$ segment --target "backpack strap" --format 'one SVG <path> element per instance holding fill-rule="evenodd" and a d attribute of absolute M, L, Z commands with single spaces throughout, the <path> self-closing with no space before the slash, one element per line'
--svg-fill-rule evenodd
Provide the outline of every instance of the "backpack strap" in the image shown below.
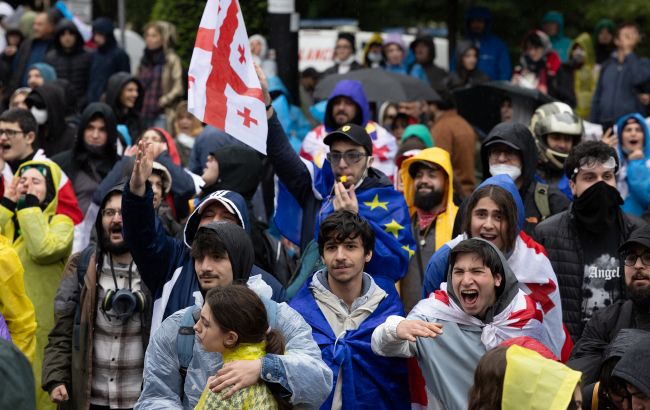
<path fill-rule="evenodd" d="M 540 222 L 544 220 L 551 215 L 551 213 L 548 195 L 549 185 L 541 182 L 537 182 L 535 188 L 534 200 L 537 208 L 541 214 L 541 218 Z"/>
<path fill-rule="evenodd" d="M 179 364 L 179 373 L 180 371 L 182 381 L 181 386 L 181 400 L 184 394 L 184 387 L 187 371 L 188 368 L 193 356 L 193 350 L 195 339 L 195 335 L 194 326 L 196 322 L 194 318 L 194 312 L 200 312 L 200 307 L 194 306 L 185 311 L 182 317 L 176 340 L 176 347 Z"/>
<path fill-rule="evenodd" d="M 77 261 L 77 268 L 76 272 L 77 276 L 79 297 L 84 286 L 85 282 L 84 278 L 89 266 L 90 260 L 96 249 L 94 245 L 88 245 L 80 254 Z M 75 314 L 73 332 L 73 345 L 78 351 L 80 347 L 80 326 L 81 304 L 77 303 L 75 310 Z"/>

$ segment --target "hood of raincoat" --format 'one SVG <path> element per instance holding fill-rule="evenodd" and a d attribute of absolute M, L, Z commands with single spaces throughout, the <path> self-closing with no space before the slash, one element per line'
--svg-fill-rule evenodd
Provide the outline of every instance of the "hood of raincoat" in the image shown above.
<path fill-rule="evenodd" d="M 616 121 L 617 133 L 619 134 L 617 150 L 621 164 L 626 161 L 627 153 L 624 153 L 622 149 L 622 139 L 620 136 L 626 123 L 630 119 L 634 119 L 640 124 L 643 131 L 644 137 L 643 154 L 646 159 L 650 158 L 650 130 L 644 118 L 641 114 L 637 113 L 631 113 L 633 114 L 628 114 L 621 117 Z"/>
<path fill-rule="evenodd" d="M 352 100 L 357 106 L 357 115 L 351 122 L 364 127 L 371 118 L 368 102 L 361 82 L 354 80 L 341 80 L 336 86 L 328 98 L 325 113 L 324 123 L 325 129 L 328 133 L 339 128 L 333 117 L 333 101 L 336 97 L 343 96 Z"/>
<path fill-rule="evenodd" d="M 522 228 L 525 220 L 525 216 L 524 207 L 521 195 L 519 193 L 512 179 L 507 175 L 496 175 L 498 176 L 493 176 L 485 180 L 478 186 L 474 192 L 483 187 L 491 185 L 498 186 L 508 191 L 513 198 L 517 207 L 517 226 L 516 233 L 518 235 Z"/>
<path fill-rule="evenodd" d="M 449 153 L 441 148 L 434 147 L 423 150 L 411 157 L 403 161 L 400 167 L 400 176 L 403 182 L 404 196 L 408 206 L 410 215 L 417 213 L 414 205 L 415 185 L 414 181 L 408 169 L 414 164 L 422 161 L 435 164 L 442 168 L 447 175 L 447 187 L 446 210 L 436 217 L 435 234 L 435 242 L 436 250 L 452 238 L 453 225 L 459 208 L 453 203 L 453 170 Z"/>
<path fill-rule="evenodd" d="M 59 166 L 51 160 L 34 160 L 23 163 L 16 172 L 15 178 L 19 178 L 23 170 L 30 167 L 38 166 L 46 169 L 49 174 L 45 176 L 47 188 L 46 199 L 51 198 L 42 213 L 47 217 L 55 216 L 58 203 L 58 189 L 62 176 L 62 172 Z M 52 185 L 48 184 L 51 180 Z M 54 192 L 50 192 L 51 189 Z"/>

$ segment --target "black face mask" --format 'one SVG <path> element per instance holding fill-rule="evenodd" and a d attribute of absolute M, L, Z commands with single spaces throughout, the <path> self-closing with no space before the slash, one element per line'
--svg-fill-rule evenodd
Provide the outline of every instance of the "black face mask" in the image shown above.
<path fill-rule="evenodd" d="M 423 194 L 416 190 L 414 197 L 414 205 L 415 207 L 425 211 L 430 211 L 440 204 L 442 201 L 444 196 L 443 192 L 438 190 L 434 188 L 434 190 L 429 193 Z"/>
<path fill-rule="evenodd" d="M 580 227 L 588 231 L 597 233 L 609 229 L 616 221 L 620 211 L 620 206 L 624 202 L 616 188 L 609 185 L 605 181 L 601 181 L 596 183 L 583 192 L 580 196 L 574 200 L 573 207 L 573 213 Z"/>

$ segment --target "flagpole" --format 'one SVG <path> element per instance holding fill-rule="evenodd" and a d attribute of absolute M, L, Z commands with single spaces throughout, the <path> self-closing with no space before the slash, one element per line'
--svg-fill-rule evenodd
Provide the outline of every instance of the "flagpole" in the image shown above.
<path fill-rule="evenodd" d="M 278 71 L 278 75 L 291 94 L 293 101 L 299 101 L 298 74 L 298 44 L 299 14 L 295 12 L 295 0 L 269 0 L 267 9 L 269 14 L 269 27 L 273 27 L 270 34 L 270 48 L 275 49 Z"/>

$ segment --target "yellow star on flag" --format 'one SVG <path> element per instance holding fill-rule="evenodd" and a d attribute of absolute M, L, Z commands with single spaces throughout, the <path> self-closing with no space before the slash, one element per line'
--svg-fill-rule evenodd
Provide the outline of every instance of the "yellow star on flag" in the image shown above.
<path fill-rule="evenodd" d="M 405 245 L 401 248 L 408 252 L 409 256 L 410 257 L 414 255 L 415 253 L 415 251 L 411 249 L 410 248 L 408 245 Z"/>
<path fill-rule="evenodd" d="M 398 222 L 393 219 L 392 219 L 390 223 L 384 225 L 385 227 L 385 231 L 389 233 L 391 233 L 396 237 L 394 238 L 398 238 L 399 232 L 401 230 L 405 228 L 398 223 Z"/>
<path fill-rule="evenodd" d="M 378 207 L 382 208 L 387 211 L 388 211 L 387 204 L 390 202 L 380 202 L 378 196 L 378 194 L 376 194 L 371 202 L 364 202 L 365 205 L 369 207 L 371 211 Z"/>

